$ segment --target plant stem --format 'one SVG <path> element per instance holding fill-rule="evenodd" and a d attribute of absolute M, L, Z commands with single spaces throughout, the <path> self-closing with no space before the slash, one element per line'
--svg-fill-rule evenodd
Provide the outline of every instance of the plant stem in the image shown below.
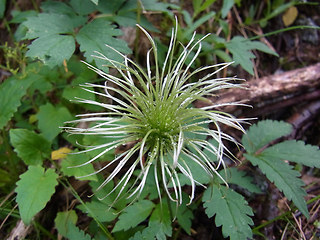
<path fill-rule="evenodd" d="M 247 39 L 251 41 L 254 40 L 259 39 L 265 37 L 277 34 L 288 31 L 299 29 L 303 30 L 304 29 L 315 29 L 320 30 L 320 27 L 304 25 L 300 26 L 295 26 L 289 27 L 282 29 L 281 29 L 264 34 L 255 36 Z"/>
<path fill-rule="evenodd" d="M 252 229 L 253 232 L 257 232 L 259 229 L 263 228 L 268 225 L 276 221 L 288 216 L 293 212 L 298 209 L 297 208 L 293 208 L 293 209 L 286 212 L 282 214 L 281 215 L 274 218 Z M 317 196 L 313 198 L 308 201 L 307 200 L 307 205 L 313 203 L 313 202 L 318 200 L 320 199 L 320 195 Z"/>
<path fill-rule="evenodd" d="M 83 201 L 71 184 L 70 184 L 68 180 L 64 178 L 63 180 L 67 183 L 65 184 L 60 178 L 59 181 L 65 188 L 69 188 L 74 197 L 85 207 L 88 212 L 96 222 L 100 228 L 105 234 L 109 240 L 114 240 L 113 236 L 112 235 L 108 229 L 99 221 L 95 215 L 91 210 Z"/>

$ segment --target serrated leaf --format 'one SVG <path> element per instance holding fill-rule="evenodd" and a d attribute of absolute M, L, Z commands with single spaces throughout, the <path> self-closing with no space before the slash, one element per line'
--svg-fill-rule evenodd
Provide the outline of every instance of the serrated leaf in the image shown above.
<path fill-rule="evenodd" d="M 187 207 L 186 204 L 183 204 L 178 207 L 177 215 L 177 219 L 179 224 L 185 231 L 187 233 L 190 235 L 191 233 L 192 220 L 194 216 L 190 208 Z"/>
<path fill-rule="evenodd" d="M 67 227 L 67 223 L 70 222 L 74 224 L 76 224 L 78 217 L 75 211 L 73 210 L 69 210 L 71 211 L 62 212 L 58 212 L 56 217 L 54 221 L 55 223 L 55 227 L 58 231 L 60 235 L 65 236 L 66 236 L 68 231 L 69 231 Z"/>
<path fill-rule="evenodd" d="M 248 153 L 254 153 L 267 144 L 276 139 L 286 135 L 290 133 L 292 130 L 292 126 L 288 123 L 282 121 L 278 121 L 266 120 L 265 121 L 261 121 L 256 124 L 252 125 L 247 132 L 247 134 L 243 135 L 242 139 L 242 143 Z"/>
<path fill-rule="evenodd" d="M 307 145 L 306 146 L 304 142 L 300 141 L 290 140 L 292 141 L 285 141 L 272 146 L 268 148 L 263 151 L 263 155 L 269 157 L 282 159 L 280 160 L 287 160 L 305 165 L 311 167 L 313 167 L 320 168 L 320 152 L 318 147 L 317 146 Z"/>
<path fill-rule="evenodd" d="M 91 13 L 95 11 L 96 9 L 96 5 L 98 5 L 98 1 L 96 1 L 96 3 L 88 1 L 76 0 L 71 0 L 70 3 L 70 4 L 77 13 L 81 15 L 86 15 Z"/>
<path fill-rule="evenodd" d="M 164 202 L 157 204 L 150 218 L 148 227 L 147 227 L 140 232 L 137 232 L 134 236 L 129 239 L 131 240 L 148 240 L 150 239 L 165 240 L 172 235 L 172 230 L 170 214 L 169 215 L 170 210 L 169 209 L 166 201 L 162 201 Z M 167 199 L 162 199 L 165 200 Z"/>
<path fill-rule="evenodd" d="M 20 176 L 20 179 L 17 183 L 17 187 L 15 191 L 17 194 L 16 200 L 18 204 L 21 217 L 23 221 L 26 225 L 30 224 L 31 219 L 41 210 L 42 210 L 50 199 L 52 195 L 55 191 L 55 187 L 58 183 L 57 180 L 58 176 L 53 169 L 48 169 L 46 172 L 45 169 L 40 166 L 29 166 L 28 170 Z"/>
<path fill-rule="evenodd" d="M 119 217 L 119 218 L 112 231 L 113 232 L 115 232 L 123 230 L 127 230 L 136 226 L 143 221 L 149 216 L 151 212 L 154 207 L 154 205 L 151 201 L 147 200 L 142 200 L 134 203 L 128 207 L 126 209 Z"/>
<path fill-rule="evenodd" d="M 0 129 L 2 129 L 12 117 L 13 115 L 21 104 L 20 99 L 26 94 L 27 90 L 32 84 L 34 81 L 34 79 L 30 78 L 16 79 L 18 78 L 12 77 L 7 79 L 0 85 L 0 113 L 1 111 L 0 118 Z"/>
<path fill-rule="evenodd" d="M 231 189 L 221 185 L 219 186 L 214 185 L 208 188 L 204 193 L 202 201 L 205 208 L 205 211 L 208 217 L 212 217 L 215 216 L 215 222 L 217 227 L 222 226 L 222 230 L 224 237 L 230 237 L 230 240 L 241 240 L 245 239 L 252 238 L 252 231 L 249 225 L 253 225 L 253 221 L 249 216 L 253 215 L 252 209 L 248 205 L 243 196 L 239 194 Z"/>
<path fill-rule="evenodd" d="M 10 139 L 11 143 L 14 147 L 14 150 L 21 159 L 28 165 L 38 165 L 42 164 L 44 159 L 48 158 L 50 155 L 51 147 L 49 142 L 40 135 L 26 129 L 11 129 L 9 135 L 10 133 Z"/>
<path fill-rule="evenodd" d="M 86 207 L 82 205 L 78 206 L 77 208 L 81 210 L 83 212 L 87 214 L 88 214 L 89 217 L 94 217 L 101 222 L 110 222 L 114 220 L 118 215 L 116 211 L 108 205 L 100 201 L 94 200 L 89 203 L 86 203 Z M 91 212 L 88 212 L 88 208 L 89 208 Z M 94 216 L 92 215 L 93 213 L 94 215 Z"/>
<path fill-rule="evenodd" d="M 246 176 L 246 172 L 236 169 L 238 168 L 233 167 L 231 168 L 226 169 L 226 171 L 223 170 L 218 173 L 230 184 L 234 184 L 244 188 L 253 193 L 261 193 L 261 191 L 256 185 L 252 183 L 253 179 L 253 178 L 247 175 Z"/>
<path fill-rule="evenodd" d="M 68 35 L 50 34 L 52 35 L 41 36 L 43 37 L 38 38 L 32 42 L 32 44 L 28 46 L 29 50 L 27 51 L 26 56 L 33 58 L 37 58 L 47 65 L 52 68 L 55 66 L 62 65 L 64 60 L 69 60 L 74 52 L 75 48 L 75 42 L 73 37 Z"/>
<path fill-rule="evenodd" d="M 62 159 L 61 168 L 62 171 L 66 176 L 81 177 L 79 180 L 88 180 L 97 181 L 97 177 L 96 175 L 86 176 L 88 177 L 82 177 L 88 175 L 95 172 L 95 171 L 92 164 L 88 164 L 81 167 L 73 167 L 82 164 L 90 160 L 90 159 L 87 155 L 83 154 L 68 154 L 66 158 L 63 161 Z"/>
<path fill-rule="evenodd" d="M 253 64 L 251 60 L 255 58 L 255 56 L 251 51 L 255 49 L 271 54 L 276 55 L 277 57 L 277 53 L 274 52 L 270 49 L 264 44 L 262 42 L 252 41 L 249 40 L 239 36 L 234 36 L 230 41 L 225 44 L 227 49 L 232 53 L 233 59 L 235 63 L 236 64 L 240 64 L 244 70 L 245 70 L 252 75 L 254 74 L 253 69 Z"/>
<path fill-rule="evenodd" d="M 104 19 L 96 19 L 91 22 L 83 27 L 76 36 L 76 39 L 80 45 L 80 49 L 84 54 L 85 58 L 86 56 L 87 61 L 91 62 L 95 60 L 97 64 L 100 63 L 100 65 L 105 64 L 109 64 L 108 62 L 94 58 L 93 59 L 92 55 L 98 55 L 94 52 L 97 51 L 103 54 L 109 58 L 114 60 L 119 59 L 119 55 L 109 48 L 104 45 L 106 44 L 116 49 L 121 52 L 127 54 L 131 52 L 127 45 L 125 41 L 120 39 L 116 39 L 115 37 L 122 35 L 122 32 L 114 27 L 112 24 Z"/>
<path fill-rule="evenodd" d="M 67 222 L 67 226 L 68 230 L 66 235 L 65 237 L 70 240 L 90 240 L 92 239 L 90 235 L 86 234 L 85 232 L 81 230 L 77 227 L 71 222 Z"/>
<path fill-rule="evenodd" d="M 43 105 L 39 108 L 39 112 L 37 114 L 38 122 L 38 126 L 43 135 L 47 140 L 51 141 L 62 131 L 59 127 L 63 126 L 65 121 L 71 120 L 74 118 L 73 117 L 70 113 L 67 108 L 63 107 L 56 107 L 49 103 Z"/>
<path fill-rule="evenodd" d="M 51 35 L 56 35 L 61 34 L 72 33 L 73 29 L 72 20 L 68 16 L 63 14 L 47 13 L 41 13 L 36 16 L 28 17 L 26 21 L 23 23 L 28 29 L 26 36 L 27 39 L 32 39 L 40 37 L 43 37 Z"/>
<path fill-rule="evenodd" d="M 71 8 L 70 6 L 63 2 L 55 1 L 46 1 L 41 3 L 41 7 L 42 11 L 50 14 L 56 14 L 63 15 L 64 17 L 69 19 L 67 24 L 70 24 L 71 22 L 72 28 L 69 29 L 80 27 L 78 26 L 80 26 L 86 23 L 87 19 L 85 16 L 79 16 L 75 10 L 74 6 Z M 77 1 L 79 6 L 83 5 L 82 2 L 88 2 L 86 1 Z M 86 9 L 89 10 L 91 9 Z M 56 23 L 59 24 L 61 23 Z"/>
<path fill-rule="evenodd" d="M 167 199 L 163 198 L 161 203 L 157 204 L 150 218 L 149 222 L 149 226 L 158 226 L 155 233 L 156 239 L 161 240 L 159 239 L 163 240 L 167 239 L 166 235 L 167 236 L 171 237 L 172 233 L 172 225 L 171 227 L 172 220 L 170 216 L 170 212 Z"/>
<path fill-rule="evenodd" d="M 245 154 L 245 156 L 254 166 L 258 166 L 271 182 L 274 182 L 278 189 L 283 192 L 288 199 L 293 201 L 294 203 L 305 216 L 309 217 L 309 215 L 306 203 L 304 197 L 306 194 L 305 190 L 302 187 L 304 184 L 302 180 L 298 178 L 300 175 L 300 173 L 292 169 L 290 165 L 276 157 L 264 155 L 264 151 L 262 153 L 256 156 L 248 155 L 250 154 Z"/>

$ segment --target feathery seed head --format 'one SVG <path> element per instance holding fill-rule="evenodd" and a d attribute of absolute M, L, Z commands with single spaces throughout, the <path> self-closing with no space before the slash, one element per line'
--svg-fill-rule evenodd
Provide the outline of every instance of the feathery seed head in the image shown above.
<path fill-rule="evenodd" d="M 108 58 L 99 52 L 96 57 L 105 60 L 109 66 L 116 69 L 119 73 L 119 77 L 107 73 L 88 64 L 87 65 L 106 80 L 104 85 L 92 84 L 85 84 L 84 89 L 111 100 L 113 104 L 89 100 L 79 99 L 80 102 L 96 105 L 105 108 L 105 113 L 93 113 L 79 115 L 80 119 L 71 122 L 76 123 L 83 122 L 95 123 L 84 129 L 76 127 L 65 127 L 67 131 L 73 134 L 98 135 L 115 139 L 99 146 L 91 146 L 81 152 L 87 152 L 99 149 L 101 152 L 86 163 L 79 166 L 91 163 L 106 153 L 125 144 L 135 142 L 131 148 L 115 156 L 115 158 L 105 166 L 92 174 L 100 172 L 112 165 L 115 167 L 99 188 L 101 188 L 117 176 L 119 179 L 112 192 L 118 189 L 118 197 L 124 193 L 129 198 L 140 195 L 145 185 L 148 173 L 154 170 L 154 178 L 159 197 L 165 192 L 171 200 L 181 203 L 182 199 L 182 192 L 181 173 L 187 178 L 192 188 L 190 203 L 193 199 L 196 184 L 202 185 L 195 177 L 193 166 L 200 168 L 210 177 L 217 176 L 222 179 L 218 172 L 219 167 L 224 166 L 223 155 L 228 152 L 223 143 L 224 139 L 237 143 L 234 139 L 220 130 L 220 125 L 224 124 L 235 128 L 244 131 L 240 124 L 241 120 L 236 119 L 228 114 L 215 110 L 215 104 L 201 108 L 193 108 L 191 104 L 198 100 L 210 101 L 204 97 L 214 94 L 220 89 L 240 87 L 233 83 L 234 78 L 215 78 L 217 73 L 231 64 L 225 63 L 209 66 L 201 67 L 192 71 L 191 66 L 198 56 L 201 50 L 201 42 L 206 36 L 196 41 L 194 34 L 179 56 L 175 59 L 178 22 L 173 30 L 167 54 L 161 69 L 158 60 L 158 51 L 155 43 L 147 31 L 138 25 L 150 41 L 152 48 L 148 51 L 146 71 L 126 56 L 109 46 L 108 47 L 123 58 L 123 63 Z M 200 72 L 210 72 L 200 79 L 196 79 Z M 130 163 L 124 174 L 119 171 Z M 152 52 L 154 61 L 149 60 Z M 91 90 L 86 87 L 92 87 L 97 90 Z M 214 126 L 209 130 L 209 124 Z M 214 141 L 208 141 L 209 137 Z M 138 174 L 133 173 L 138 170 Z"/>

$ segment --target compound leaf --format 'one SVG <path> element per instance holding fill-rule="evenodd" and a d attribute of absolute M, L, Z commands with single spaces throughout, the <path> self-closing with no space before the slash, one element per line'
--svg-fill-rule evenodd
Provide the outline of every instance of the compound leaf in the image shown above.
<path fill-rule="evenodd" d="M 126 208 L 126 209 L 119 217 L 119 219 L 115 225 L 114 229 L 113 227 L 113 232 L 116 232 L 122 230 L 127 230 L 136 226 L 141 222 L 145 220 L 150 214 L 152 210 L 154 207 L 154 203 L 148 200 L 142 200 L 134 203 L 130 206 Z"/>
<path fill-rule="evenodd" d="M 44 159 L 50 157 L 51 148 L 50 143 L 44 138 L 40 135 L 26 129 L 10 129 L 10 137 L 11 143 L 14 147 L 14 150 L 23 161 L 28 165 L 41 165 Z"/>
<path fill-rule="evenodd" d="M 70 113 L 67 108 L 63 107 L 56 107 L 49 103 L 46 104 L 41 106 L 37 115 L 38 121 L 38 126 L 41 131 L 43 136 L 48 140 L 51 141 L 59 134 L 61 130 L 59 127 L 63 126 L 64 122 L 68 121 L 73 119 L 73 117 Z"/>
<path fill-rule="evenodd" d="M 253 225 L 253 221 L 249 216 L 253 215 L 252 209 L 248 205 L 243 196 L 239 194 L 231 189 L 221 185 L 219 186 L 213 185 L 204 192 L 203 199 L 204 207 L 206 208 L 205 211 L 208 217 L 211 217 L 215 215 L 215 222 L 217 226 L 222 226 L 222 230 L 224 237 L 230 237 L 230 240 L 240 240 L 250 238 L 252 238 L 252 231 L 249 225 Z"/>
<path fill-rule="evenodd" d="M 84 54 L 85 58 L 86 56 L 87 61 L 92 62 L 94 59 L 98 65 L 106 64 L 110 64 L 108 62 L 92 58 L 92 55 L 98 55 L 94 52 L 96 51 L 101 53 L 113 60 L 120 59 L 118 54 L 109 48 L 105 46 L 106 44 L 114 48 L 123 53 L 130 53 L 130 50 L 124 40 L 114 38 L 122 34 L 121 30 L 115 29 L 114 25 L 104 19 L 96 19 L 91 22 L 85 25 L 79 32 L 76 37 L 76 39 L 80 45 L 80 49 Z"/>
<path fill-rule="evenodd" d="M 306 146 L 304 142 L 300 141 L 290 140 L 292 141 L 285 141 L 272 146 L 268 148 L 263 151 L 263 155 L 269 157 L 278 158 L 282 160 L 287 160 L 305 165 L 311 167 L 315 167 L 320 168 L 320 152 L 317 146 L 307 145 Z"/>
<path fill-rule="evenodd" d="M 166 240 L 168 235 L 170 237 L 172 234 L 171 217 L 170 219 L 169 208 L 166 199 L 165 200 L 164 198 L 162 203 L 156 205 L 155 209 L 152 214 L 150 218 L 148 227 L 143 230 L 143 231 L 136 233 L 132 239 L 149 239 Z"/>
<path fill-rule="evenodd" d="M 0 129 L 2 129 L 12 117 L 13 115 L 21 104 L 20 99 L 26 94 L 27 90 L 32 84 L 35 80 L 32 78 L 28 78 L 18 79 L 14 77 L 11 77 L 4 81 L 0 86 L 0 113 L 1 111 L 0 118 Z"/>
<path fill-rule="evenodd" d="M 249 73 L 253 75 L 254 74 L 253 69 L 253 64 L 251 60 L 255 58 L 255 55 L 250 51 L 256 49 L 267 53 L 272 54 L 277 56 L 277 54 L 267 47 L 267 46 L 260 42 L 255 41 L 251 41 L 242 37 L 238 36 L 234 36 L 230 41 L 226 43 L 226 47 L 232 54 L 235 64 L 240 64 L 243 68 L 245 70 Z"/>
<path fill-rule="evenodd" d="M 33 58 L 37 58 L 47 65 L 52 68 L 58 65 L 62 65 L 64 60 L 69 60 L 74 52 L 75 48 L 75 42 L 73 37 L 68 35 L 51 34 L 49 35 L 43 36 L 33 41 L 31 45 L 28 46 L 29 49 L 26 56 Z"/>
<path fill-rule="evenodd" d="M 267 177 L 271 181 L 276 185 L 278 189 L 282 191 L 288 199 L 293 201 L 294 203 L 304 215 L 308 217 L 309 215 L 306 203 L 304 197 L 306 194 L 305 190 L 302 187 L 304 184 L 302 180 L 298 178 L 300 176 L 299 172 L 292 169 L 292 166 L 283 161 L 279 160 L 279 158 L 266 155 L 262 151 L 262 153 L 256 156 L 248 155 L 250 154 L 245 154 L 245 156 L 253 165 L 258 166 L 261 170 Z"/>
<path fill-rule="evenodd" d="M 28 30 L 25 37 L 27 39 L 33 39 L 50 35 L 64 34 L 73 32 L 73 27 L 71 19 L 66 15 L 62 14 L 50 13 L 41 13 L 36 16 L 32 16 L 27 18 L 27 20 L 23 23 L 28 29 Z"/>
<path fill-rule="evenodd" d="M 16 190 L 17 196 L 16 200 L 18 204 L 21 217 L 24 223 L 28 225 L 33 217 L 41 210 L 42 210 L 50 199 L 52 195 L 55 191 L 55 187 L 58 183 L 57 180 L 58 176 L 53 169 L 48 169 L 46 172 L 45 169 L 40 166 L 29 166 L 28 170 L 20 176 L 20 180 L 17 182 L 17 186 Z"/>
<path fill-rule="evenodd" d="M 242 143 L 248 153 L 254 153 L 272 141 L 280 137 L 284 136 L 288 134 L 292 131 L 292 126 L 288 123 L 282 121 L 278 121 L 266 120 L 265 121 L 261 121 L 256 124 L 252 125 L 245 135 L 242 138 Z"/>
<path fill-rule="evenodd" d="M 247 175 L 245 171 L 238 170 L 236 167 L 233 167 L 229 168 L 225 171 L 223 170 L 218 173 L 230 184 L 234 184 L 244 188 L 253 193 L 261 193 L 261 191 L 256 185 L 252 183 L 253 179 L 253 178 Z"/>

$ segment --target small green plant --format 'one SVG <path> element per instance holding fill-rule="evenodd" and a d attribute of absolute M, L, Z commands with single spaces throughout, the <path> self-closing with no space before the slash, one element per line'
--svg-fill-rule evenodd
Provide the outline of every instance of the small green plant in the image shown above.
<path fill-rule="evenodd" d="M 243 131 L 240 120 L 215 109 L 216 104 L 207 99 L 221 89 L 240 87 L 238 78 L 220 78 L 222 69 L 226 70 L 230 63 L 217 64 L 217 58 L 238 64 L 249 73 L 253 73 L 252 50 L 258 50 L 277 55 L 260 42 L 233 35 L 242 26 L 235 24 L 230 30 L 226 17 L 236 9 L 241 10 L 241 1 L 222 0 L 222 9 L 213 12 L 215 0 L 192 0 L 192 12 L 174 4 L 153 0 L 120 0 L 100 1 L 96 0 L 44 1 L 32 11 L 11 11 L 12 19 L 5 19 L 9 13 L 3 8 L 10 5 L 0 0 L 0 17 L 4 14 L 4 23 L 15 45 L 1 46 L 6 52 L 1 68 L 15 74 L 0 83 L 0 177 L 1 194 L 0 199 L 1 233 L 10 232 L 19 218 L 33 230 L 28 238 L 55 239 L 63 237 L 71 240 L 86 239 L 177 239 L 189 234 L 192 238 L 199 223 L 198 214 L 203 210 L 212 221 L 212 227 L 221 227 L 223 236 L 232 240 L 253 238 L 261 234 L 260 229 L 279 218 L 290 218 L 291 211 L 299 211 L 308 217 L 308 204 L 319 199 L 319 195 L 305 202 L 306 188 L 299 177 L 300 166 L 319 167 L 319 149 L 299 141 L 280 141 L 279 137 L 289 134 L 293 129 L 288 123 L 275 121 L 261 121 L 250 127 L 240 144 L 221 130 L 222 126 Z M 257 194 L 269 194 L 254 183 L 264 175 L 271 182 L 294 204 L 289 211 L 260 225 L 253 226 L 254 210 L 249 202 Z M 129 59 L 126 54 L 131 52 L 126 42 L 118 39 L 125 27 L 135 27 L 137 22 L 141 27 L 137 29 L 136 42 L 146 35 L 152 46 L 146 55 L 146 68 Z M 251 18 L 243 24 L 265 23 L 290 6 L 282 1 L 267 1 L 268 7 L 261 20 L 255 14 L 261 3 L 252 3 Z M 186 29 L 177 26 L 173 31 L 154 40 L 145 29 L 155 32 L 170 28 L 173 19 L 173 8 Z M 232 155 L 242 156 L 238 146 L 246 148 L 240 168 Z M 152 25 L 152 18 L 164 12 L 157 28 Z M 207 102 L 208 107 L 196 108 L 192 104 L 198 100 Z M 144 58 L 137 43 L 133 51 L 140 60 Z M 72 122 L 67 128 L 70 135 L 59 128 L 67 121 Z M 41 225 L 49 216 L 54 216 L 54 223 Z M 13 37 L 10 27 L 14 24 L 19 24 Z M 80 97 L 78 105 L 69 101 Z M 74 114 L 84 112 L 76 121 Z M 243 170 L 251 168 L 250 176 Z M 90 64 L 80 63 L 80 57 Z M 206 31 L 219 34 L 205 35 Z M 108 72 L 109 67 L 118 70 Z"/>

